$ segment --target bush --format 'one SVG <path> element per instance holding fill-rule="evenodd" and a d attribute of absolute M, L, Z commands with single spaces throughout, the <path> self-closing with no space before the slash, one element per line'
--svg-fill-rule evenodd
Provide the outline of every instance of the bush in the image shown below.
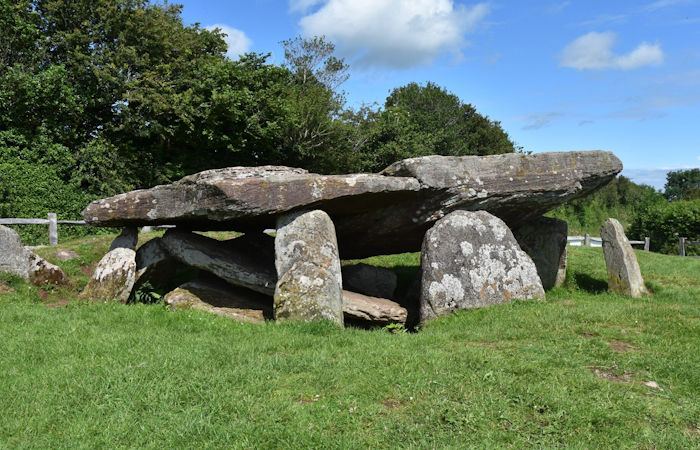
<path fill-rule="evenodd" d="M 678 237 L 685 237 L 691 240 L 700 240 L 700 200 L 683 200 L 674 202 L 657 204 L 638 214 L 631 226 L 628 234 L 632 236 L 649 236 L 651 240 L 651 250 L 667 253 L 678 253 Z M 700 254 L 699 247 L 688 247 L 688 254 Z"/>
<path fill-rule="evenodd" d="M 44 164 L 32 164 L 18 158 L 11 158 L 0 163 L 0 217 L 33 218 L 46 218 L 48 212 L 59 212 L 59 219 L 68 220 L 81 220 L 80 213 L 94 197 L 81 191 L 77 185 L 66 184 L 58 175 L 54 167 Z M 23 225 L 16 227 L 25 245 L 47 244 L 48 239 L 48 226 Z M 59 231 L 61 237 L 76 237 L 87 234 L 89 227 L 61 227 Z"/>

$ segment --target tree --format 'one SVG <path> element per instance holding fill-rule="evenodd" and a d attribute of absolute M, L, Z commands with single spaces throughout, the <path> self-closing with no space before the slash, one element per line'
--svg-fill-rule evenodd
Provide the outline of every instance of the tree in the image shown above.
<path fill-rule="evenodd" d="M 287 155 L 286 160 L 297 166 L 324 173 L 342 172 L 344 155 L 347 150 L 347 128 L 344 122 L 338 120 L 342 114 L 345 101 L 344 93 L 338 89 L 349 77 L 348 71 L 349 67 L 343 60 L 334 56 L 335 47 L 323 37 L 304 38 L 297 37 L 293 39 L 282 41 L 285 57 L 284 67 L 290 71 L 292 76 L 286 95 L 289 105 L 289 115 L 285 118 L 283 132 L 283 144 Z"/>
<path fill-rule="evenodd" d="M 667 180 L 664 187 L 664 195 L 667 200 L 673 201 L 682 199 L 688 195 L 695 195 L 689 191 L 700 188 L 700 168 L 696 168 L 694 169 L 672 171 L 667 173 L 666 178 Z"/>
<path fill-rule="evenodd" d="M 443 155 L 487 155 L 513 152 L 516 148 L 498 122 L 492 121 L 478 113 L 472 105 L 463 102 L 455 95 L 429 81 L 426 85 L 413 83 L 394 89 L 386 100 L 385 109 L 402 107 L 408 115 L 409 120 L 421 133 L 434 135 L 432 153 Z"/>

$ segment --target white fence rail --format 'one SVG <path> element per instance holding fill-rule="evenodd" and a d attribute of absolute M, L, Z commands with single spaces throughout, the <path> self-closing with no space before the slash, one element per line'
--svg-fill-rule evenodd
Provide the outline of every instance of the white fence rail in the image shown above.
<path fill-rule="evenodd" d="M 568 236 L 567 241 L 568 245 L 573 246 L 581 246 L 598 247 L 602 247 L 602 238 L 598 237 L 591 237 L 588 233 L 583 236 Z M 643 245 L 645 251 L 649 251 L 650 245 L 650 238 L 646 236 L 644 240 L 631 240 L 628 242 L 632 245 Z"/>
<path fill-rule="evenodd" d="M 49 245 L 54 246 L 58 244 L 58 225 L 69 225 L 84 226 L 88 225 L 85 221 L 63 220 L 57 220 L 57 216 L 56 213 L 47 213 L 47 219 L 29 218 L 0 218 L 0 225 L 48 225 L 49 233 Z"/>

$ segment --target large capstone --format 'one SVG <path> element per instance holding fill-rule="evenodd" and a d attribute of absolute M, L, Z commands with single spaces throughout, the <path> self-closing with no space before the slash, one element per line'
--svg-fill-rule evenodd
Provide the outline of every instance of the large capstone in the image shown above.
<path fill-rule="evenodd" d="M 535 266 L 530 257 L 521 250 L 511 231 L 502 220 L 486 212 L 456 211 L 439 220 L 425 235 L 421 256 L 422 277 L 420 303 L 420 321 L 424 321 L 451 313 L 457 310 L 476 308 L 505 303 L 515 300 L 544 299 L 544 291 Z"/>
<path fill-rule="evenodd" d="M 271 166 L 253 168 L 239 167 L 210 170 L 186 177 L 172 184 L 130 192 L 91 203 L 82 213 L 86 222 L 98 226 L 134 226 L 172 224 L 193 230 L 214 230 L 261 231 L 266 228 L 274 228 L 278 217 L 292 212 L 319 208 L 328 213 L 334 222 L 341 255 L 346 259 L 381 254 L 419 251 L 425 231 L 438 220 L 454 210 L 486 210 L 515 228 L 570 200 L 584 196 L 605 185 L 622 169 L 621 163 L 612 153 L 600 151 L 454 157 L 433 156 L 407 159 L 393 164 L 379 174 L 319 175 L 295 168 Z"/>
<path fill-rule="evenodd" d="M 317 210 L 308 212 L 287 215 L 280 218 L 275 239 L 275 265 L 279 279 L 276 286 L 274 296 L 274 311 L 275 319 L 308 321 L 326 319 L 343 325 L 342 295 L 342 278 L 335 231 L 332 221 L 325 212 Z"/>
<path fill-rule="evenodd" d="M 538 217 L 512 231 L 522 250 L 530 256 L 535 264 L 544 289 L 548 290 L 556 286 L 561 286 L 564 282 L 566 277 L 567 243 L 568 226 L 565 221 L 547 217 Z"/>
<path fill-rule="evenodd" d="M 624 232 L 622 225 L 616 219 L 610 218 L 606 220 L 601 228 L 601 236 L 608 277 L 608 286 L 610 291 L 635 298 L 643 297 L 642 295 L 648 293 L 644 283 L 636 256 Z"/>

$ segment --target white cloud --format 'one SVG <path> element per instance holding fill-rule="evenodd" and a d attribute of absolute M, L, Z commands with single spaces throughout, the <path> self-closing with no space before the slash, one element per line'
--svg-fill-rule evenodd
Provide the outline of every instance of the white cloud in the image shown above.
<path fill-rule="evenodd" d="M 311 8 L 323 2 L 325 0 L 289 0 L 289 8 L 291 12 L 299 12 L 303 13 L 307 11 Z"/>
<path fill-rule="evenodd" d="M 648 11 L 654 11 L 659 9 L 678 5 L 691 4 L 696 2 L 696 0 L 659 0 L 647 5 L 645 8 Z"/>
<path fill-rule="evenodd" d="M 578 38 L 565 47 L 560 56 L 560 66 L 583 70 L 595 70 L 610 69 L 629 70 L 651 65 L 660 65 L 664 59 L 664 54 L 659 44 L 642 43 L 629 53 L 620 56 L 612 52 L 612 47 L 616 39 L 615 32 L 591 32 Z"/>
<path fill-rule="evenodd" d="M 238 59 L 239 55 L 246 53 L 250 48 L 252 44 L 252 40 L 242 31 L 223 24 L 216 24 L 203 27 L 208 30 L 212 31 L 217 28 L 221 30 L 224 40 L 228 46 L 227 51 L 227 55 L 232 59 Z"/>
<path fill-rule="evenodd" d="M 536 130 L 549 125 L 553 121 L 563 118 L 565 114 L 561 112 L 547 112 L 543 113 L 534 113 L 518 117 L 518 120 L 525 122 L 525 125 L 521 128 L 524 130 Z"/>
<path fill-rule="evenodd" d="M 452 0 L 291 0 L 292 7 L 304 4 L 320 4 L 321 6 L 301 19 L 299 24 L 305 36 L 324 35 L 336 44 L 339 54 L 352 60 L 357 66 L 382 66 L 402 69 L 425 65 L 446 54 L 460 56 L 460 50 L 466 45 L 465 34 L 475 29 L 489 11 L 488 3 L 480 3 L 470 7 L 455 4 Z"/>

